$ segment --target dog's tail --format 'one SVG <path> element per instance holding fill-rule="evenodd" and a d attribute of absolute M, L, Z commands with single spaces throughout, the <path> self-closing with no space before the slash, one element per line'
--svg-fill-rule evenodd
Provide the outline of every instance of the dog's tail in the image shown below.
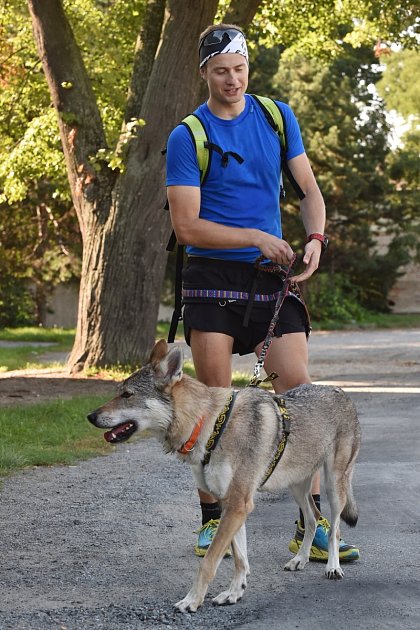
<path fill-rule="evenodd" d="M 347 489 L 346 502 L 344 507 L 341 513 L 341 517 L 348 526 L 355 527 L 358 520 L 358 508 L 355 500 L 353 495 L 353 491 L 350 477 Z"/>

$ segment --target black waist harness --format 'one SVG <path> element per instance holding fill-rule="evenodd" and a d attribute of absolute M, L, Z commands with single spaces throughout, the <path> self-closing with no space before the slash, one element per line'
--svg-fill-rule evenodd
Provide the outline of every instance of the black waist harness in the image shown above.
<path fill-rule="evenodd" d="M 258 259 L 256 264 L 197 257 L 190 257 L 183 273 L 182 304 L 195 303 L 218 303 L 222 306 L 233 304 L 246 307 L 244 315 L 243 326 L 248 325 L 252 309 L 276 303 L 284 284 L 286 272 L 281 266 L 272 263 L 261 264 Z M 309 330 L 310 326 L 310 319 L 304 300 L 296 283 L 289 283 L 288 294 L 299 300 L 305 311 Z M 247 290 L 242 290 L 245 286 Z"/>

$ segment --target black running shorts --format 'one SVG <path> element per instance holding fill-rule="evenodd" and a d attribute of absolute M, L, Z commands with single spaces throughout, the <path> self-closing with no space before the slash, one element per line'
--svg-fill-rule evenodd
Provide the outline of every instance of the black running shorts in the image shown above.
<path fill-rule="evenodd" d="M 186 265 L 183 270 L 183 289 L 188 293 L 201 293 L 201 297 L 183 296 L 184 307 L 183 312 L 184 331 L 186 342 L 190 345 L 191 329 L 207 332 L 221 332 L 234 338 L 233 352 L 242 355 L 253 352 L 257 345 L 265 339 L 275 308 L 276 300 L 266 301 L 253 301 L 247 325 L 243 325 L 248 303 L 247 299 L 231 299 L 202 297 L 202 294 L 212 290 L 242 292 L 251 293 L 256 277 L 255 291 L 256 295 L 273 295 L 282 289 L 283 281 L 277 274 L 260 271 L 256 271 L 253 264 L 240 262 L 224 261 L 209 258 L 189 257 Z M 283 303 L 275 329 L 275 336 L 280 337 L 286 333 L 305 332 L 307 336 L 311 330 L 306 309 L 296 297 L 288 296 Z"/>

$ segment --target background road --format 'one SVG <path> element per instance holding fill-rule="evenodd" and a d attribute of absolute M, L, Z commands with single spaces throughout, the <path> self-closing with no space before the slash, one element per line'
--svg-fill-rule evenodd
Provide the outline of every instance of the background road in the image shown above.
<path fill-rule="evenodd" d="M 298 511 L 288 494 L 258 495 L 254 512 L 249 516 L 247 528 L 251 569 L 250 583 L 241 603 L 227 608 L 213 608 L 210 599 L 228 585 L 233 561 L 224 559 L 203 607 L 194 615 L 174 614 L 172 604 L 183 597 L 189 589 L 199 561 L 193 556 L 194 530 L 199 524 L 198 503 L 188 467 L 162 452 L 158 443 L 150 439 L 120 445 L 112 455 L 65 467 L 29 469 L 4 481 L 0 499 L 0 630 L 59 630 L 163 628 L 219 629 L 224 627 L 250 629 L 400 629 L 419 630 L 420 624 L 420 330 L 316 333 L 310 339 L 311 369 L 315 381 L 338 383 L 348 390 L 358 409 L 363 432 L 362 447 L 354 478 L 354 489 L 360 512 L 358 527 L 352 531 L 343 524 L 342 537 L 361 548 L 361 560 L 344 567 L 345 579 L 338 583 L 323 578 L 323 565 L 311 562 L 302 573 L 285 573 L 282 568 L 290 556 L 287 547 Z M 242 371 L 252 371 L 255 360 L 249 357 L 234 362 Z"/>

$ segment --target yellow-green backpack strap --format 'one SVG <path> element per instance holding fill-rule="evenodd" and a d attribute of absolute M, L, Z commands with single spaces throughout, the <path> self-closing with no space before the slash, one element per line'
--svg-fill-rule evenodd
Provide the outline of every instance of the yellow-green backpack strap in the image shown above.
<path fill-rule="evenodd" d="M 209 166 L 209 150 L 206 145 L 208 141 L 207 133 L 203 124 L 199 117 L 194 114 L 190 114 L 182 120 L 182 124 L 188 129 L 195 145 L 199 169 L 200 171 L 200 183 L 203 184 L 208 172 Z"/>
<path fill-rule="evenodd" d="M 291 183 L 297 194 L 300 200 L 305 199 L 305 194 L 298 183 L 295 179 L 288 165 L 286 156 L 287 150 L 287 140 L 286 125 L 281 111 L 273 99 L 252 94 L 253 99 L 257 102 L 264 114 L 267 121 L 279 137 L 281 150 L 281 159 L 282 169 Z M 281 193 L 280 193 L 283 198 L 285 193 L 282 182 L 282 173 L 280 179 Z"/>
<path fill-rule="evenodd" d="M 285 126 L 283 118 L 279 108 L 272 98 L 252 94 L 252 96 L 260 105 L 269 123 L 277 133 L 280 139 L 282 151 L 287 152 L 287 140 L 285 130 Z M 266 115 L 270 115 L 271 119 Z"/>

